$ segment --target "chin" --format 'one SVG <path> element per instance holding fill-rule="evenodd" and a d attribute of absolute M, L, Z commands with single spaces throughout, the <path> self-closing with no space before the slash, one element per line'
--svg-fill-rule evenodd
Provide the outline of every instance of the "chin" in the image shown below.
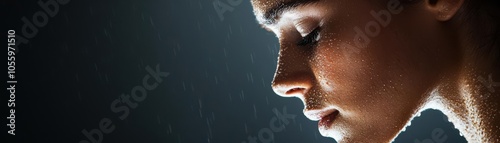
<path fill-rule="evenodd" d="M 336 142 L 341 143 L 389 143 L 393 141 L 400 132 L 402 130 L 395 130 L 391 132 L 386 132 L 389 130 L 384 129 L 380 129 L 380 131 L 370 131 L 365 130 L 361 129 L 355 129 L 355 127 L 351 126 L 341 125 L 337 124 L 337 126 L 333 126 L 328 128 L 319 128 L 319 131 L 322 136 L 334 139 Z M 381 131 L 384 130 L 386 131 Z"/>

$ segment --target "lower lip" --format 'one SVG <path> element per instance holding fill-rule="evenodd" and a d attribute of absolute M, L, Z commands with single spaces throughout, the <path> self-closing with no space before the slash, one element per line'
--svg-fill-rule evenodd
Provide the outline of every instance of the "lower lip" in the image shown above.
<path fill-rule="evenodd" d="M 318 125 L 320 128 L 327 129 L 333 124 L 333 122 L 338 115 L 339 113 L 338 111 L 334 111 L 334 112 L 322 118 L 318 123 Z"/>

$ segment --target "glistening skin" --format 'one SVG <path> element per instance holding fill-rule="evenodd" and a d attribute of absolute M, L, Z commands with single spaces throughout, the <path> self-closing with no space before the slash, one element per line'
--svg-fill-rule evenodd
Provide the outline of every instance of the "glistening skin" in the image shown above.
<path fill-rule="evenodd" d="M 498 27 L 499 23 L 492 14 L 498 16 L 500 12 L 496 10 L 497 2 L 490 0 L 477 1 L 469 0 L 379 0 L 375 1 L 363 0 L 251 0 L 257 20 L 262 27 L 276 35 L 280 44 L 280 53 L 272 87 L 277 94 L 284 97 L 298 97 L 304 104 L 304 114 L 311 120 L 318 121 L 319 130 L 323 136 L 330 137 L 339 142 L 390 142 L 400 133 L 417 113 L 427 109 L 437 109 L 444 113 L 469 142 L 500 142 L 500 116 L 498 112 L 500 100 L 498 92 L 490 93 L 477 77 L 492 74 L 493 81 L 499 81 L 500 73 Z"/>

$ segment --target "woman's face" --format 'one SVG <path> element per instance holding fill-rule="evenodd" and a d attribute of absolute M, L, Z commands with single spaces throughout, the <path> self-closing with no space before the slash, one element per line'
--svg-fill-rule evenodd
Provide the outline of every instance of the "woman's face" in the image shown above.
<path fill-rule="evenodd" d="M 280 51 L 278 64 L 273 83 L 273 88 L 276 93 L 285 97 L 299 97 L 305 105 L 304 113 L 310 120 L 319 120 L 319 128 L 321 135 L 333 138 L 339 142 L 389 142 L 395 137 L 417 111 L 427 97 L 429 92 L 448 65 L 456 59 L 456 53 L 451 52 L 449 42 L 439 37 L 444 37 L 440 24 L 421 2 L 410 5 L 404 5 L 395 0 L 372 1 L 366 0 L 253 0 L 254 11 L 258 21 L 267 29 L 278 36 L 280 44 Z"/>

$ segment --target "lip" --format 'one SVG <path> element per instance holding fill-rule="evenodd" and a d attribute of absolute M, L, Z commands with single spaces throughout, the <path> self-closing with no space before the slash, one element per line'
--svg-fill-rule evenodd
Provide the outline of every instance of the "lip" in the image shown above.
<path fill-rule="evenodd" d="M 327 116 L 335 112 L 339 112 L 336 109 L 332 108 L 325 108 L 321 109 L 305 109 L 304 111 L 304 115 L 309 119 L 313 121 L 317 121 L 323 119 L 323 117 Z"/>
<path fill-rule="evenodd" d="M 329 133 L 329 131 L 332 127 L 335 121 L 338 117 L 340 113 L 338 110 L 332 107 L 325 107 L 327 108 L 317 109 L 306 109 L 305 108 L 304 113 L 308 119 L 315 121 L 319 121 L 318 124 L 318 129 L 322 136 L 326 136 L 324 137 L 330 136 Z"/>
<path fill-rule="evenodd" d="M 319 121 L 318 123 L 318 127 L 320 128 L 327 129 L 331 126 L 334 120 L 335 120 L 339 113 L 339 111 L 335 109 L 331 108 L 324 108 L 326 109 L 316 110 L 305 110 L 304 113 L 308 119 L 315 121 Z"/>
<path fill-rule="evenodd" d="M 324 114 L 324 116 L 322 116 L 318 123 L 318 127 L 324 129 L 329 129 L 338 115 L 339 113 L 339 111 L 332 109 L 334 110 L 329 110 L 328 114 Z"/>

